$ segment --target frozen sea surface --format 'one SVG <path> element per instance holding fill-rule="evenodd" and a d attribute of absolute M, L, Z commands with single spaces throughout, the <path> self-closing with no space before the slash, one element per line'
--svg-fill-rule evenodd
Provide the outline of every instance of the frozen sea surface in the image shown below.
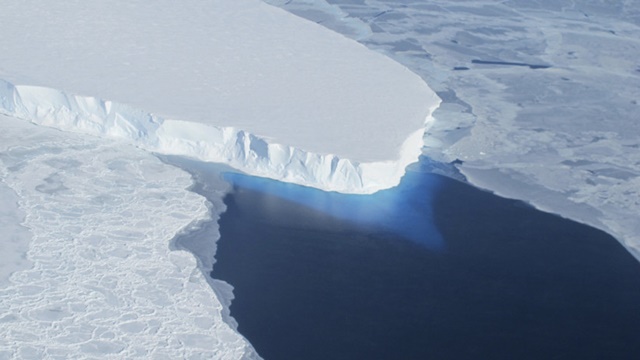
<path fill-rule="evenodd" d="M 0 287 L 0 358 L 112 358 L 184 358 L 249 359 L 258 357 L 250 344 L 235 331 L 232 321 L 224 316 L 225 310 L 212 289 L 210 278 L 202 274 L 194 257 L 188 252 L 176 250 L 171 242 L 177 233 L 194 222 L 207 219 L 210 215 L 204 198 L 186 189 L 193 183 L 189 174 L 161 162 L 151 154 L 124 143 L 62 132 L 30 124 L 23 120 L 0 116 L 0 191 L 1 199 L 0 224 L 9 224 L 0 236 L 0 242 L 4 248 L 2 274 L 22 255 L 17 251 L 27 249 L 26 257 L 30 263 L 20 263 L 8 279 L 3 278 Z M 17 201 L 22 211 L 14 213 L 12 207 Z M 222 209 L 211 208 L 213 214 Z"/>
<path fill-rule="evenodd" d="M 638 2 L 622 2 L 617 6 L 597 1 L 543 2 L 436 1 L 429 3 L 379 0 L 331 1 L 341 8 L 317 1 L 289 1 L 282 6 L 316 20 L 394 57 L 426 79 L 446 102 L 437 115 L 439 120 L 425 137 L 427 155 L 446 162 L 457 160 L 463 173 L 475 184 L 605 229 L 620 238 L 632 251 L 638 240 L 639 187 L 638 98 Z M 424 117 L 437 103 L 421 81 L 401 67 L 379 56 L 375 62 L 385 68 L 384 77 L 353 59 L 360 59 L 378 70 L 368 52 L 334 34 L 327 36 L 325 53 L 297 31 L 279 33 L 279 41 L 298 34 L 299 46 L 320 55 L 298 63 L 296 53 L 267 46 L 259 48 L 273 56 L 239 56 L 255 66 L 241 67 L 234 57 L 199 57 L 203 38 L 227 52 L 206 29 L 213 22 L 195 6 L 180 9 L 196 16 L 177 16 L 169 7 L 152 5 L 153 16 L 144 10 L 146 2 L 127 2 L 121 7 L 90 1 L 81 9 L 73 3 L 37 4 L 28 1 L 6 5 L 0 15 L 3 30 L 0 75 L 14 83 L 53 87 L 62 91 L 23 86 L 21 94 L 31 107 L 16 109 L 11 84 L 1 83 L 3 112 L 20 110 L 32 120 L 65 127 L 82 124 L 74 130 L 99 134 L 107 116 L 79 118 L 70 109 L 113 115 L 114 136 L 136 139 L 149 134 L 117 116 L 100 97 L 129 103 L 148 112 L 126 108 L 124 114 L 158 127 L 156 114 L 198 122 L 210 121 L 212 100 L 218 101 L 215 123 L 271 128 L 273 123 L 254 116 L 266 109 L 279 123 L 274 157 L 263 157 L 270 135 L 258 139 L 240 131 L 176 131 L 183 142 L 171 149 L 209 157 L 212 145 L 200 146 L 213 135 L 231 141 L 230 157 L 241 162 L 258 158 L 269 165 L 274 158 L 304 165 L 277 175 L 295 183 L 308 181 L 297 172 L 319 164 L 339 180 L 342 173 L 329 156 L 309 156 L 286 147 L 288 139 L 320 152 L 340 151 L 367 159 L 376 150 L 380 160 L 406 138 L 407 132 L 396 132 L 397 123 L 386 123 L 391 111 L 414 133 L 424 127 Z M 22 358 L 68 357 L 69 352 L 89 357 L 255 357 L 254 349 L 233 329 L 234 322 L 225 316 L 225 298 L 216 297 L 193 257 L 184 251 L 170 251 L 169 241 L 182 228 L 209 216 L 204 199 L 185 190 L 191 183 L 188 175 L 129 145 L 37 128 L 2 116 L 2 150 L 0 223 L 12 224 L 10 256 L 19 255 L 29 241 L 27 257 L 2 269 L 7 274 L 16 270 L 0 290 L 0 355 Z M 221 20 L 247 15 L 254 27 L 218 25 L 225 41 L 239 34 L 274 35 L 258 25 L 288 23 L 292 30 L 300 26 L 323 38 L 323 29 L 293 19 L 263 7 L 249 0 L 241 2 L 215 2 L 233 7 L 250 4 L 255 12 L 215 12 Z M 353 121 L 353 99 L 363 99 L 362 89 L 376 89 L 376 95 L 360 105 L 359 123 L 332 121 L 331 128 L 342 136 L 339 145 L 326 124 L 314 109 L 332 110 Z M 279 86 L 292 80 L 281 76 L 282 57 L 298 70 L 326 66 L 313 87 L 305 87 L 306 71 L 297 71 L 296 89 Z M 341 108 L 294 101 L 300 96 L 308 101 L 310 93 L 341 101 Z M 255 55 L 256 45 L 268 44 L 259 37 L 240 43 L 239 55 Z M 305 119 L 321 127 L 324 139 L 311 126 L 301 130 L 283 125 Z M 352 89 L 348 97 L 326 89 L 326 74 L 336 81 L 328 89 Z M 352 56 L 342 62 L 334 46 L 339 41 Z M 266 58 L 271 60 L 262 77 L 242 69 L 258 69 Z M 185 130 L 186 123 L 168 120 L 166 130 Z M 218 82 L 218 74 L 238 76 L 241 81 Z M 360 134 L 368 146 L 354 146 L 353 134 Z M 289 95 L 284 107 L 280 91 L 271 91 L 273 86 Z M 372 124 L 369 113 L 386 120 Z M 382 149 L 378 139 L 395 141 Z M 355 125 L 356 131 L 344 131 L 341 125 Z M 345 76 L 358 73 L 364 83 Z M 410 97 L 409 107 L 397 106 Z M 335 72 L 335 59 L 344 71 Z M 116 42 L 110 36 L 121 29 Z M 395 102 L 374 101 L 391 97 Z M 247 116 L 233 118 L 240 110 Z M 78 98 L 66 92 L 86 94 Z"/>
<path fill-rule="evenodd" d="M 0 267 L 0 287 L 7 285 L 10 274 L 16 271 L 29 267 L 30 264 L 25 255 L 28 249 L 30 239 L 31 235 L 27 228 L 20 225 L 23 220 L 25 215 L 18 205 L 19 198 L 12 189 L 1 181 L 4 177 L 0 169 L 0 229 L 2 229 L 2 237 L 0 240 L 0 252 L 1 256 Z M 0 160 L 2 155 L 2 149 L 0 149 Z"/>
<path fill-rule="evenodd" d="M 612 234 L 637 256 L 640 243 L 640 125 L 638 118 L 640 108 L 640 2 L 592 0 L 560 1 L 553 0 L 467 1 L 328 0 L 324 1 L 296 0 L 267 0 L 272 3 L 344 34 L 395 59 L 422 76 L 444 101 L 434 115 L 437 120 L 425 136 L 425 154 L 436 160 L 459 163 L 458 167 L 472 183 L 505 196 L 524 200 L 539 208 L 595 226 Z"/>

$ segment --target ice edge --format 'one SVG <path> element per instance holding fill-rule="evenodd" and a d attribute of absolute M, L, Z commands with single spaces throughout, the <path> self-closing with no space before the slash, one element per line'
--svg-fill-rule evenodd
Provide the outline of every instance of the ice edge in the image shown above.
<path fill-rule="evenodd" d="M 55 128 L 64 131 L 77 132 L 102 137 L 128 140 L 140 148 L 148 151 L 169 155 L 182 155 L 209 162 L 225 163 L 236 169 L 251 175 L 269 178 L 330 191 L 359 194 L 368 194 L 397 185 L 404 174 L 406 166 L 418 160 L 423 144 L 423 134 L 433 123 L 433 113 L 440 103 L 440 99 L 434 94 L 432 99 L 424 99 L 431 104 L 425 118 L 424 126 L 411 133 L 398 150 L 398 158 L 394 160 L 371 162 L 359 162 L 330 154 L 317 154 L 283 144 L 271 143 L 266 139 L 232 127 L 219 127 L 181 120 L 164 119 L 153 114 L 127 105 L 93 97 L 76 95 L 47 87 L 15 85 L 0 79 L 0 113 L 30 121 L 36 124 Z"/>

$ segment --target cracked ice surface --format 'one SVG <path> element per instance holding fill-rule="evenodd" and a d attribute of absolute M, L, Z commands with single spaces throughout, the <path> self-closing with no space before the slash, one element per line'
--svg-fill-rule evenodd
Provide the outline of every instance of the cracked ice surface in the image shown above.
<path fill-rule="evenodd" d="M 0 241 L 0 254 L 2 254 L 2 261 L 0 261 L 0 287 L 6 285 L 10 274 L 18 270 L 29 267 L 29 262 L 24 256 L 28 248 L 29 240 L 31 236 L 28 230 L 20 224 L 25 216 L 18 206 L 18 198 L 14 191 L 5 184 L 0 181 L 0 229 L 2 229 L 2 241 Z M 3 170 L 0 166 L 0 179 L 4 178 Z"/>
<path fill-rule="evenodd" d="M 640 258 L 640 128 L 640 1 L 575 0 L 569 1 L 550 0 L 470 1 L 435 0 L 430 1 L 366 0 L 264 0 L 319 22 L 393 58 L 422 76 L 444 101 L 434 115 L 438 120 L 425 136 L 425 154 L 434 159 L 447 162 L 461 160 L 460 169 L 472 183 L 502 195 L 527 201 L 539 208 L 603 229 L 618 238 L 636 257 Z"/>
<path fill-rule="evenodd" d="M 193 221 L 206 219 L 208 215 L 205 199 L 185 189 L 193 183 L 187 173 L 163 163 L 148 153 L 125 144 L 70 134 L 30 124 L 0 115 L 0 185 L 14 190 L 26 215 L 23 224 L 28 229 L 31 241 L 27 255 L 32 264 L 31 268 L 13 273 L 8 284 L 0 288 L 0 358 L 218 358 L 223 359 L 258 358 L 249 343 L 223 320 L 224 310 L 191 253 L 171 249 L 171 239 L 182 229 Z"/>

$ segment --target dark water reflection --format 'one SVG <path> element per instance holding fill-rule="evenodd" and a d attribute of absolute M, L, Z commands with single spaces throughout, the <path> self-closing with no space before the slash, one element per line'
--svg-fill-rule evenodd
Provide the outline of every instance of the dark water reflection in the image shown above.
<path fill-rule="evenodd" d="M 213 275 L 235 286 L 231 312 L 238 322 L 240 330 L 266 359 L 637 359 L 640 353 L 640 264 L 610 236 L 592 228 L 532 209 L 519 202 L 506 200 L 455 181 L 416 168 L 396 191 L 366 198 L 328 193 L 239 175 L 227 176 L 236 190 L 225 198 L 228 209 L 219 222 L 221 232 Z"/>

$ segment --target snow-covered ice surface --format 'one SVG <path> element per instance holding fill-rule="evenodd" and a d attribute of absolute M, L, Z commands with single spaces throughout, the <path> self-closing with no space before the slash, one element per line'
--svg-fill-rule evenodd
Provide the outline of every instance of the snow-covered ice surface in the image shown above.
<path fill-rule="evenodd" d="M 0 16 L 0 78 L 7 82 L 0 97 L 4 113 L 57 127 L 111 136 L 130 137 L 141 147 L 164 153 L 186 155 L 210 161 L 222 161 L 248 173 L 338 191 L 368 193 L 397 184 L 407 164 L 418 160 L 424 128 L 431 124 L 431 113 L 441 102 L 421 78 L 403 66 L 341 35 L 258 0 L 162 1 L 119 1 L 47 2 L 28 0 L 17 2 L 3 1 Z M 113 103 L 129 105 L 125 111 L 111 108 Z M 106 128 L 101 123 L 106 114 L 111 117 Z M 146 123 L 152 117 L 155 124 Z M 145 130 L 134 127 L 143 124 Z"/>
<path fill-rule="evenodd" d="M 221 359 L 258 358 L 250 344 L 234 330 L 233 321 L 225 316 L 225 310 L 212 289 L 216 284 L 203 274 L 192 254 L 174 249 L 171 241 L 177 233 L 194 222 L 209 218 L 206 199 L 186 189 L 193 183 L 189 174 L 174 167 L 166 165 L 149 153 L 118 141 L 108 140 L 36 126 L 23 120 L 0 116 L 0 192 L 1 198 L 0 224 L 21 222 L 29 232 L 20 236 L 22 244 L 29 239 L 28 263 L 0 285 L 0 358 L 66 358 Z M 8 189 L 15 193 L 24 215 L 7 212 L 16 197 L 5 198 Z M 3 226 L 2 243 L 7 239 Z M 214 214 L 224 209 L 212 207 Z"/>
<path fill-rule="evenodd" d="M 9 276 L 14 272 L 31 266 L 25 256 L 27 251 L 31 235 L 27 229 L 20 225 L 25 215 L 18 206 L 18 198 L 14 191 L 1 181 L 4 176 L 0 167 L 0 229 L 2 229 L 2 234 L 0 242 L 0 287 L 5 286 L 8 282 Z M 2 151 L 3 144 L 0 144 L 0 156 L 2 156 Z"/>
<path fill-rule="evenodd" d="M 422 76 L 444 101 L 434 115 L 438 120 L 425 136 L 425 155 L 444 162 L 463 161 L 458 167 L 471 183 L 508 197 L 522 199 L 541 209 L 592 225 L 610 233 L 622 242 L 636 257 L 640 257 L 640 1 L 566 0 L 453 1 L 449 0 L 417 1 L 379 0 L 265 0 L 299 15 L 321 23 L 393 58 Z"/>

